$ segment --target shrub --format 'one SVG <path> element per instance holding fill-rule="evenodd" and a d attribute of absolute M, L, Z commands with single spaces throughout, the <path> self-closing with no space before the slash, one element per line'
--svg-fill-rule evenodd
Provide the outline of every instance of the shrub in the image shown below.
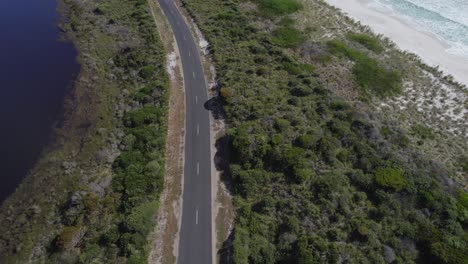
<path fill-rule="evenodd" d="M 220 94 L 223 98 L 227 99 L 234 96 L 235 95 L 235 91 L 233 89 L 225 87 L 223 87 L 222 89 L 221 87 Z"/>
<path fill-rule="evenodd" d="M 379 96 L 382 97 L 393 95 L 401 92 L 401 75 L 399 72 L 392 70 L 388 70 L 379 65 L 378 61 L 367 56 L 367 55 L 349 47 L 343 42 L 337 40 L 333 40 L 326 43 L 330 52 L 336 55 L 343 55 L 356 62 L 352 70 L 358 84 L 367 91 L 369 90 Z"/>
<path fill-rule="evenodd" d="M 348 38 L 361 44 L 370 50 L 375 52 L 378 53 L 382 52 L 383 50 L 382 46 L 380 44 L 378 39 L 368 35 L 364 34 L 350 34 L 349 33 Z"/>
<path fill-rule="evenodd" d="M 421 124 L 416 124 L 418 125 L 414 125 L 411 129 L 413 133 L 422 139 L 433 139 L 435 138 L 432 132 L 432 129 L 426 126 Z"/>
<path fill-rule="evenodd" d="M 301 68 L 297 65 L 293 63 L 289 62 L 284 62 L 283 64 L 284 68 L 288 73 L 296 75 L 301 74 Z"/>
<path fill-rule="evenodd" d="M 377 170 L 375 174 L 375 179 L 377 184 L 380 186 L 395 189 L 393 190 L 399 191 L 404 187 L 407 185 L 406 181 L 403 176 L 404 171 L 402 169 L 398 168 L 392 168 L 386 167 L 388 168 L 382 168 Z"/>
<path fill-rule="evenodd" d="M 300 147 L 307 149 L 313 147 L 316 142 L 316 138 L 315 138 L 311 135 L 309 135 L 305 134 L 307 135 L 302 135 L 297 138 L 297 142 Z"/>
<path fill-rule="evenodd" d="M 151 65 L 148 65 L 144 67 L 140 70 L 140 74 L 142 78 L 146 79 L 150 79 L 153 75 L 155 72 L 155 66 Z"/>
<path fill-rule="evenodd" d="M 289 128 L 290 124 L 288 120 L 279 118 L 275 120 L 275 125 L 274 125 L 276 129 L 280 132 L 284 132 Z"/>
<path fill-rule="evenodd" d="M 468 192 L 467 192 L 463 190 L 459 190 L 457 196 L 457 200 L 460 205 L 466 209 L 468 209 Z"/>
<path fill-rule="evenodd" d="M 356 60 L 363 56 L 361 53 L 353 49 L 348 47 L 345 43 L 338 40 L 332 40 L 327 42 L 327 46 L 329 51 L 333 54 L 338 55 L 344 55 L 349 58 L 353 60 Z"/>
<path fill-rule="evenodd" d="M 127 228 L 133 232 L 137 232 L 142 234 L 146 234 L 151 231 L 154 220 L 153 216 L 157 209 L 158 205 L 159 204 L 155 201 L 152 202 L 144 203 L 133 209 L 131 214 L 127 218 L 125 223 Z"/>
<path fill-rule="evenodd" d="M 366 90 L 370 90 L 380 97 L 383 97 L 400 93 L 401 91 L 401 76 L 399 72 L 392 70 L 387 70 L 381 67 L 376 60 L 365 56 L 361 56 L 357 61 L 352 70 L 358 84 Z"/>
<path fill-rule="evenodd" d="M 158 121 L 162 121 L 159 119 L 163 116 L 163 112 L 162 109 L 156 107 L 150 106 L 145 106 L 143 108 L 129 112 L 125 117 L 124 119 L 125 119 L 126 126 L 131 127 L 137 127 L 148 124 L 154 123 Z"/>
<path fill-rule="evenodd" d="M 305 168 L 305 167 L 301 165 L 296 165 L 298 166 L 294 166 L 293 171 L 293 178 L 294 182 L 301 184 L 308 180 L 314 175 L 314 171 L 313 170 L 309 168 Z"/>
<path fill-rule="evenodd" d="M 72 226 L 70 227 L 64 227 L 62 231 L 58 237 L 56 238 L 55 245 L 58 250 L 64 250 L 68 249 L 73 246 L 74 242 L 80 234 L 81 230 L 81 228 L 76 226 Z"/>
<path fill-rule="evenodd" d="M 292 48 L 296 47 L 302 43 L 303 43 L 305 39 L 301 31 L 291 27 L 280 27 L 273 31 L 273 36 L 274 36 L 272 40 L 273 43 L 283 47 Z"/>
<path fill-rule="evenodd" d="M 302 4 L 299 1 L 295 0 L 260 0 L 259 3 L 260 10 L 262 11 L 263 15 L 269 17 L 273 16 L 290 14 L 295 12 L 303 8 Z"/>

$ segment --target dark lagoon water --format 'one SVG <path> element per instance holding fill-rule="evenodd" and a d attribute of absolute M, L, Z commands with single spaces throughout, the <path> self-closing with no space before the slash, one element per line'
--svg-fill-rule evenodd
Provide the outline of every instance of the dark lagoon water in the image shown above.
<path fill-rule="evenodd" d="M 79 70 L 79 66 L 76 61 L 77 54 L 71 43 L 60 41 L 60 31 L 57 25 L 59 18 L 57 11 L 57 3 L 53 0 L 0 0 L 0 204 L 12 193 L 37 160 L 40 153 L 49 140 L 52 126 L 59 116 L 65 95 L 70 89 Z"/>

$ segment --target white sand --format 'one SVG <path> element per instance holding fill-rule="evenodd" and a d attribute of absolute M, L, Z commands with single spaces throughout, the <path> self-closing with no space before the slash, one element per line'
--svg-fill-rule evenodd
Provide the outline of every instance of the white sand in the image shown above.
<path fill-rule="evenodd" d="M 375 33 L 382 34 L 389 38 L 397 44 L 399 48 L 417 54 L 427 64 L 433 66 L 437 66 L 447 74 L 454 76 L 456 81 L 463 83 L 468 86 L 468 59 L 446 52 L 449 46 L 430 33 L 419 31 L 411 26 L 404 18 L 397 15 L 390 8 L 376 8 L 368 4 L 376 3 L 372 0 L 326 0 L 324 1 L 340 9 L 349 16 L 365 25 L 369 26 Z"/>

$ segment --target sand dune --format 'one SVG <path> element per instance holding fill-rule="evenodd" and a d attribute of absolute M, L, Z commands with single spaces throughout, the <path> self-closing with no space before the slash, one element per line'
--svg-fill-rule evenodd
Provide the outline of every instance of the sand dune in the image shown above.
<path fill-rule="evenodd" d="M 427 64 L 433 66 L 437 66 L 447 74 L 454 76 L 456 81 L 463 83 L 468 86 L 468 59 L 457 55 L 451 54 L 446 51 L 449 47 L 448 44 L 443 42 L 431 33 L 419 31 L 411 26 L 404 18 L 397 15 L 390 8 L 379 8 L 369 5 L 375 1 L 369 0 L 324 0 L 329 4 L 341 9 L 346 14 L 365 25 L 369 26 L 374 32 L 381 34 L 391 39 L 398 45 L 400 49 L 409 51 L 418 55 Z"/>

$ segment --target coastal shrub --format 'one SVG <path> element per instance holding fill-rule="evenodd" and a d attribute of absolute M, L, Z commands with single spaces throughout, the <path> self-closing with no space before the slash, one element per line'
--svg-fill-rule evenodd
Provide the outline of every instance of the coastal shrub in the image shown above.
<path fill-rule="evenodd" d="M 348 47 L 344 42 L 337 40 L 332 40 L 327 42 L 327 46 L 329 51 L 333 54 L 338 55 L 344 55 L 350 59 L 354 60 L 358 60 L 361 56 L 363 56 L 361 53 L 354 49 Z"/>
<path fill-rule="evenodd" d="M 298 30 L 294 28 L 290 27 L 280 27 L 273 31 L 273 36 L 272 42 L 278 45 L 283 47 L 292 48 L 296 47 L 302 43 L 303 43 L 305 39 L 302 33 Z"/>
<path fill-rule="evenodd" d="M 351 40 L 355 41 L 366 47 L 368 49 L 377 53 L 381 53 L 383 51 L 383 47 L 380 45 L 380 41 L 376 38 L 366 34 L 348 34 L 347 37 Z"/>
<path fill-rule="evenodd" d="M 457 164 L 458 162 L 458 166 L 460 166 L 461 167 L 463 172 L 468 172 L 468 156 L 464 155 L 465 156 L 459 157 Z"/>
<path fill-rule="evenodd" d="M 130 127 L 137 127 L 157 122 L 162 122 L 161 118 L 164 114 L 162 110 L 160 108 L 152 106 L 146 106 L 142 108 L 128 113 L 127 114 L 124 119 L 127 126 Z"/>
<path fill-rule="evenodd" d="M 419 124 L 412 126 L 411 130 L 413 133 L 415 135 L 421 138 L 422 139 L 434 139 L 435 137 L 432 131 L 432 129 L 422 124 Z"/>
<path fill-rule="evenodd" d="M 365 54 L 347 46 L 345 43 L 338 40 L 332 40 L 326 43 L 331 54 L 339 55 L 343 55 L 354 61 L 355 61 L 352 71 L 358 84 L 363 88 L 365 92 L 371 92 L 380 97 L 385 97 L 401 93 L 401 86 L 402 80 L 401 75 L 398 71 L 392 70 L 388 70 L 382 67 L 376 59 L 372 58 Z"/>
<path fill-rule="evenodd" d="M 55 246 L 57 250 L 64 250 L 68 249 L 73 246 L 73 242 L 77 240 L 77 236 L 79 236 L 81 231 L 81 227 L 77 226 L 66 226 L 68 227 L 64 227 L 60 234 L 57 237 L 55 241 Z"/>
<path fill-rule="evenodd" d="M 352 70 L 358 84 L 367 91 L 374 92 L 377 96 L 384 97 L 396 94 L 401 93 L 401 81 L 402 83 L 401 75 L 399 72 L 392 70 L 387 70 L 380 66 L 377 60 L 365 56 L 361 56 L 356 62 Z"/>
<path fill-rule="evenodd" d="M 406 186 L 406 181 L 403 176 L 404 171 L 402 169 L 398 168 L 392 168 L 386 167 L 388 168 L 381 168 L 376 171 L 375 175 L 375 179 L 377 184 L 383 187 L 386 187 L 394 189 L 395 191 L 399 191 L 404 187 Z"/>
<path fill-rule="evenodd" d="M 145 79 L 150 79 L 155 72 L 155 67 L 152 65 L 148 65 L 144 67 L 140 70 L 140 75 Z"/>
<path fill-rule="evenodd" d="M 299 1 L 295 0 L 259 0 L 258 3 L 263 15 L 270 17 L 273 16 L 290 14 L 295 12 L 303 8 L 303 6 Z"/>
<path fill-rule="evenodd" d="M 289 62 L 284 62 L 283 64 L 284 68 L 288 73 L 297 75 L 302 73 L 302 72 L 301 68 L 297 65 L 293 63 Z"/>

